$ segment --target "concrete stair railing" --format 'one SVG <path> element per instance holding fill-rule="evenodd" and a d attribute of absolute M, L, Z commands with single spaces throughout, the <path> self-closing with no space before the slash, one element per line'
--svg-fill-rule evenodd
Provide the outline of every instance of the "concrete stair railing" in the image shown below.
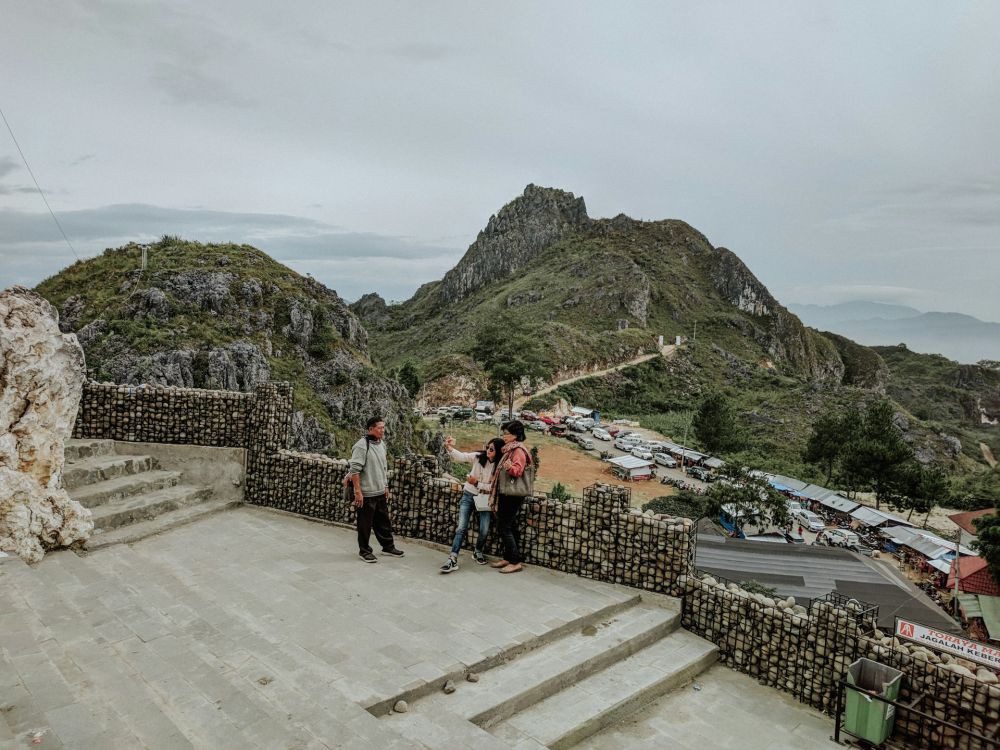
<path fill-rule="evenodd" d="M 456 746 L 527 750 L 563 750 L 622 720 L 654 700 L 683 685 L 717 661 L 717 646 L 679 628 L 679 602 L 670 598 L 645 594 L 636 597 L 625 607 L 583 618 L 558 638 L 544 643 L 480 673 L 476 683 L 455 679 L 455 693 L 436 692 L 413 700 L 406 713 L 382 714 L 397 732 L 432 747 L 444 731 Z"/>
<path fill-rule="evenodd" d="M 110 544 L 132 542 L 161 532 L 235 505 L 236 501 L 214 499 L 209 488 L 183 484 L 181 471 L 160 470 L 154 457 L 142 455 L 116 455 L 114 442 L 110 440 L 68 440 L 65 449 L 66 463 L 63 475 L 64 484 L 70 496 L 92 511 L 95 526 L 94 533 L 84 548 L 91 551 Z"/>

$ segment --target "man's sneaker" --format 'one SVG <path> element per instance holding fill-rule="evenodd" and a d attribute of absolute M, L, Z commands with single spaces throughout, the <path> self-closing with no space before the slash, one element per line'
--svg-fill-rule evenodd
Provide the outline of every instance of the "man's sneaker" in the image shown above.
<path fill-rule="evenodd" d="M 441 565 L 440 572 L 443 573 L 449 573 L 457 570 L 459 566 L 457 561 L 458 560 L 452 557 L 449 557 L 445 564 Z"/>
<path fill-rule="evenodd" d="M 383 554 L 393 557 L 403 557 L 405 552 L 396 548 L 393 548 L 388 550 L 383 550 Z"/>
<path fill-rule="evenodd" d="M 487 561 L 485 557 L 482 552 L 475 550 L 473 553 L 474 560 L 481 565 L 486 565 Z"/>
<path fill-rule="evenodd" d="M 378 561 L 374 554 L 371 552 L 360 552 L 359 555 L 362 560 L 367 563 L 377 563 Z"/>

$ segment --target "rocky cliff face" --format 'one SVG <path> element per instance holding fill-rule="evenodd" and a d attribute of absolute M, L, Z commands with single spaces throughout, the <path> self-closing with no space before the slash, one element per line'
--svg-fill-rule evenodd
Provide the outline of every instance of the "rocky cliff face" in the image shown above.
<path fill-rule="evenodd" d="M 797 371 L 805 373 L 817 380 L 840 382 L 844 374 L 844 365 L 834 347 L 817 335 L 812 334 L 795 315 L 791 314 L 775 300 L 766 288 L 736 255 L 727 249 L 719 247 L 715 252 L 711 264 L 711 281 L 724 300 L 760 324 L 754 327 L 752 336 L 763 346 L 774 361 L 787 362 Z"/>
<path fill-rule="evenodd" d="M 76 332 L 86 353 L 92 378 L 120 383 L 154 383 L 159 385 L 247 391 L 268 380 L 290 380 L 296 390 L 291 446 L 297 450 L 342 451 L 372 414 L 384 415 L 398 449 L 409 448 L 413 439 L 410 398 L 398 383 L 378 374 L 369 364 L 367 331 L 335 292 L 280 265 L 261 252 L 248 246 L 206 245 L 167 239 L 148 247 L 149 268 L 137 268 L 141 246 L 133 245 L 107 251 L 104 255 L 72 266 L 41 285 L 38 290 L 62 309 L 62 330 Z"/>
<path fill-rule="evenodd" d="M 452 303 L 463 298 L 473 291 L 497 279 L 504 278 L 524 267 L 545 248 L 566 236 L 587 226 L 589 221 L 584 200 L 566 191 L 538 187 L 529 183 L 522 195 L 509 203 L 493 216 L 457 265 L 442 278 L 438 292 L 443 302 Z"/>

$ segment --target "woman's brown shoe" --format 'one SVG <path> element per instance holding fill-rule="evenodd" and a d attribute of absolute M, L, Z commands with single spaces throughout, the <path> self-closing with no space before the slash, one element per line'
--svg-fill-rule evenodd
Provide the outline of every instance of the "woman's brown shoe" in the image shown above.
<path fill-rule="evenodd" d="M 509 566 L 511 563 L 505 560 L 498 560 L 491 564 L 491 567 L 499 569 Z"/>
<path fill-rule="evenodd" d="M 499 570 L 500 573 L 507 574 L 517 572 L 519 572 L 524 569 L 520 563 L 510 564 L 503 568 Z"/>

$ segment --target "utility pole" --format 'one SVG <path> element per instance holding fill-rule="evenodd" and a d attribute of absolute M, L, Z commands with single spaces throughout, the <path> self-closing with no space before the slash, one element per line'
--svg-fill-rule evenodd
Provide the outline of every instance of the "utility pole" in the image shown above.
<path fill-rule="evenodd" d="M 962 532 L 962 528 L 960 526 L 957 531 L 956 544 L 956 555 L 954 563 L 955 568 L 954 575 L 954 587 L 952 603 L 953 603 L 953 613 L 957 623 L 961 626 L 961 615 L 959 607 L 959 593 L 960 589 L 959 585 L 960 581 L 960 552 Z"/>

